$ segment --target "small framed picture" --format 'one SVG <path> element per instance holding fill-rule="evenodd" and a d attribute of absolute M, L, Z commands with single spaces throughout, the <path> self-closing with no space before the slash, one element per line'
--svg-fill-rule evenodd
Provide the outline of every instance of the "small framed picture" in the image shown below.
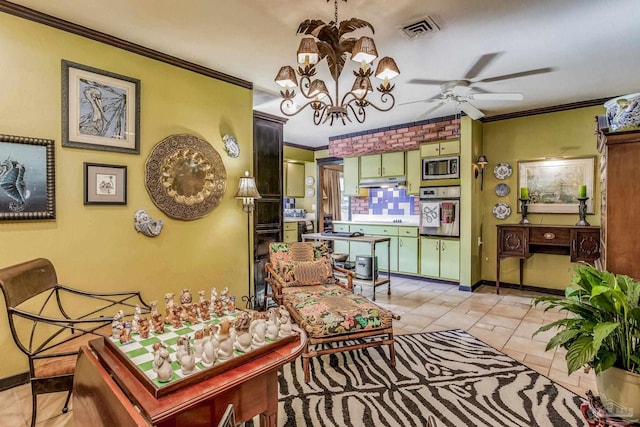
<path fill-rule="evenodd" d="M 84 162 L 84 204 L 88 205 L 96 204 L 127 205 L 127 166 L 112 165 L 89 163 Z"/>
<path fill-rule="evenodd" d="M 140 126 L 140 80 L 83 65 L 62 60 L 62 146 L 89 149 L 139 154 Z"/>
<path fill-rule="evenodd" d="M 55 181 L 54 140 L 8 135 L 0 135 L 0 220 L 43 219 L 55 219 Z"/>

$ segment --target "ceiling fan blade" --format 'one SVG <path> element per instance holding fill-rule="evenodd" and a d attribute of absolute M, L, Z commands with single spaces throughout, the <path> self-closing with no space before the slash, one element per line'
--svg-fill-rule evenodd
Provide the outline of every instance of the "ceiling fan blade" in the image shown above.
<path fill-rule="evenodd" d="M 420 79 L 412 79 L 408 81 L 408 83 L 417 84 L 436 85 L 440 85 L 446 82 L 447 81 L 441 80 L 440 80 Z"/>
<path fill-rule="evenodd" d="M 504 75 L 480 80 L 476 83 L 485 83 L 498 81 L 517 78 L 546 73 L 554 71 L 555 68 L 549 67 L 542 68 Z"/>
<path fill-rule="evenodd" d="M 469 69 L 463 79 L 473 79 L 486 67 L 496 58 L 502 54 L 502 52 L 493 52 L 495 53 L 490 53 L 482 55 L 470 69 Z"/>
<path fill-rule="evenodd" d="M 469 95 L 469 99 L 482 100 L 495 100 L 516 101 L 520 101 L 524 99 L 524 95 L 521 93 L 476 93 Z"/>
<path fill-rule="evenodd" d="M 447 102 L 445 101 L 441 101 L 421 114 L 421 115 L 414 120 L 417 122 L 427 118 L 429 114 L 430 114 L 439 108 Z"/>
<path fill-rule="evenodd" d="M 465 101 L 461 102 L 460 102 L 459 106 L 460 110 L 467 114 L 470 117 L 475 120 L 477 120 L 483 117 L 484 117 L 484 113 L 471 104 Z"/>
<path fill-rule="evenodd" d="M 396 104 L 399 105 L 405 105 L 417 103 L 431 102 L 435 100 L 441 100 L 442 98 L 442 94 L 441 96 L 440 94 L 427 99 L 426 99 L 411 101 L 400 103 Z"/>

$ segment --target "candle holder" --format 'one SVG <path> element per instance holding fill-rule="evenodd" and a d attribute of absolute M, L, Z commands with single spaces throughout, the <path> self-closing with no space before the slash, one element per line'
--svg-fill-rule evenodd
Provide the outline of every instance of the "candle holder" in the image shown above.
<path fill-rule="evenodd" d="M 527 220 L 528 208 L 529 198 L 520 198 L 520 199 L 522 218 L 519 223 L 520 224 L 528 224 L 530 223 L 528 219 Z"/>
<path fill-rule="evenodd" d="M 579 205 L 579 220 L 576 224 L 576 226 L 590 226 L 590 225 L 586 220 L 586 212 L 587 208 L 586 205 L 586 201 L 590 198 L 586 197 L 578 197 Z"/>

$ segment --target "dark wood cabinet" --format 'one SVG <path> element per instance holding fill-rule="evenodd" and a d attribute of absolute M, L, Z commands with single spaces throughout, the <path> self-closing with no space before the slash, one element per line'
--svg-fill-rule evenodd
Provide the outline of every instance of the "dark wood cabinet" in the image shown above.
<path fill-rule="evenodd" d="M 600 156 L 601 188 L 602 263 L 606 269 L 617 274 L 624 274 L 640 280 L 640 239 L 636 230 L 640 208 L 640 198 L 637 191 L 640 180 L 640 130 L 610 133 L 606 130 L 602 130 L 597 133 Z"/>
<path fill-rule="evenodd" d="M 592 263 L 600 257 L 600 227 L 592 226 L 539 225 L 538 225 L 513 224 L 497 225 L 497 250 L 496 273 L 496 292 L 499 293 L 500 281 L 500 261 L 507 258 L 520 258 L 520 275 L 519 280 L 521 287 L 523 283 L 523 268 L 524 260 L 536 253 L 540 253 L 569 256 L 571 262 L 583 261 Z"/>
<path fill-rule="evenodd" d="M 282 171 L 283 157 L 283 126 L 286 120 L 279 117 L 258 112 L 254 112 L 254 150 L 253 165 L 257 188 L 262 198 L 255 200 L 255 210 L 253 215 L 254 231 L 253 239 L 254 243 L 254 286 L 255 308 L 261 309 L 266 307 L 267 284 L 264 278 L 264 269 L 269 256 L 269 243 L 282 240 L 283 226 L 283 196 L 282 191 L 283 175 Z"/>

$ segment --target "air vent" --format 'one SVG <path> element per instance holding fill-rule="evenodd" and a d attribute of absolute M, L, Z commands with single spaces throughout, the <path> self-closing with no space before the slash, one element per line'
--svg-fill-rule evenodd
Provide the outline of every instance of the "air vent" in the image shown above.
<path fill-rule="evenodd" d="M 440 30 L 440 28 L 433 18 L 428 16 L 419 20 L 406 25 L 401 28 L 404 34 L 408 37 L 412 39 L 413 38 Z"/>

